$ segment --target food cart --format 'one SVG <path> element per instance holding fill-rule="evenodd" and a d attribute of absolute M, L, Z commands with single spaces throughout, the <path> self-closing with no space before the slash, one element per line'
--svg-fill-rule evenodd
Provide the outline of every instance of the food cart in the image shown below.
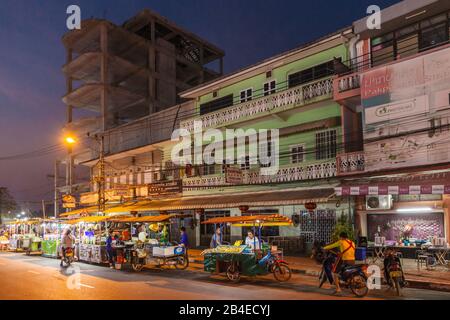
<path fill-rule="evenodd" d="M 287 263 L 283 260 L 282 253 L 275 247 L 262 242 L 261 235 L 261 231 L 264 226 L 288 226 L 292 225 L 292 221 L 286 217 L 277 214 L 272 215 L 238 216 L 213 218 L 203 222 L 205 224 L 215 224 L 214 230 L 218 226 L 222 229 L 225 224 L 237 227 L 249 227 L 253 229 L 253 234 L 255 235 L 253 249 L 246 245 L 241 245 L 240 241 L 233 245 L 220 245 L 214 248 L 204 250 L 202 254 L 204 257 L 204 270 L 216 274 L 225 273 L 228 279 L 234 282 L 239 282 L 241 275 L 248 276 L 265 275 L 271 273 L 274 275 L 275 279 L 281 282 L 288 281 L 291 277 L 291 271 Z M 258 237 L 258 242 L 255 238 Z"/>
<path fill-rule="evenodd" d="M 133 270 L 138 272 L 147 267 L 175 266 L 178 269 L 185 269 L 190 265 L 185 247 L 169 241 L 168 227 L 172 220 L 182 216 L 174 214 L 167 215 L 132 217 L 122 217 L 109 219 L 111 226 L 115 233 L 126 226 L 131 230 L 137 225 L 145 229 L 145 233 L 150 235 L 150 237 L 143 239 L 139 237 L 133 237 L 128 241 L 114 240 L 112 247 L 115 251 L 116 263 L 117 268 L 121 268 L 122 264 L 129 265 Z"/>
<path fill-rule="evenodd" d="M 46 219 L 43 223 L 43 227 L 44 231 L 43 238 L 41 246 L 42 250 L 42 256 L 52 258 L 56 258 L 60 257 L 60 243 L 63 230 L 70 226 L 64 219 Z"/>
<path fill-rule="evenodd" d="M 39 227 L 40 219 L 35 219 L 31 220 L 25 219 L 17 220 L 9 224 L 9 232 L 10 236 L 9 241 L 8 250 L 18 252 L 25 252 L 38 251 L 40 248 L 41 238 L 39 235 Z"/>
<path fill-rule="evenodd" d="M 99 264 L 107 263 L 106 244 L 106 228 L 101 224 L 110 218 L 106 216 L 86 216 L 76 219 L 67 221 L 67 225 L 72 225 L 73 234 L 75 237 L 77 246 L 75 255 L 78 259 L 80 261 Z"/>

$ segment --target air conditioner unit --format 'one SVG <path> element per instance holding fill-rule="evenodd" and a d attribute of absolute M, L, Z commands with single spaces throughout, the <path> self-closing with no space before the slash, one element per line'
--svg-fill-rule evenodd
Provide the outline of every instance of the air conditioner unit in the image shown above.
<path fill-rule="evenodd" d="M 392 196 L 390 195 L 368 195 L 370 196 L 366 196 L 366 206 L 367 210 L 388 210 L 392 208 Z"/>

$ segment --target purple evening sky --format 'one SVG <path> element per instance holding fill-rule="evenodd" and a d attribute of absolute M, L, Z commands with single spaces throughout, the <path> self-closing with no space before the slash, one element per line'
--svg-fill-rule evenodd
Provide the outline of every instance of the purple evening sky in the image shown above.
<path fill-rule="evenodd" d="M 0 5 L 0 157 L 22 153 L 59 143 L 60 133 L 65 117 L 65 109 L 61 99 L 65 92 L 65 81 L 61 71 L 66 56 L 60 39 L 65 32 L 66 7 L 72 3 L 81 6 L 82 18 L 103 17 L 120 24 L 145 7 L 153 9 L 179 25 L 201 36 L 225 50 L 225 71 L 229 72 L 292 48 L 351 24 L 356 19 L 365 16 L 367 5 L 376 4 L 383 8 L 399 1 L 393 0 L 302 1 L 232 0 L 99 0 L 73 1 L 51 0 L 1 0 Z M 56 153 L 44 157 L 15 161 L 0 161 L 0 186 L 8 187 L 22 206 L 27 206 L 26 201 L 52 200 L 52 180 L 45 176 L 52 173 Z"/>

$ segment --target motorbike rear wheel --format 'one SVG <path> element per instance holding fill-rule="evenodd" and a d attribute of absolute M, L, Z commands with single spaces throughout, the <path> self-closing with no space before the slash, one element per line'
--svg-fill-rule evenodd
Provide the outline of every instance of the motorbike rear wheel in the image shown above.
<path fill-rule="evenodd" d="M 367 279 L 363 276 L 359 274 L 354 274 L 350 280 L 350 282 L 349 286 L 353 294 L 358 297 L 363 297 L 367 295 L 369 290 L 368 291 L 367 283 Z"/>
<path fill-rule="evenodd" d="M 133 271 L 138 272 L 140 272 L 143 268 L 143 264 L 137 263 L 132 263 L 132 267 Z"/>
<path fill-rule="evenodd" d="M 176 269 L 181 270 L 185 270 L 189 265 L 189 260 L 187 256 L 183 255 L 181 256 L 179 256 L 177 260 L 175 265 Z"/>
<path fill-rule="evenodd" d="M 278 263 L 280 264 L 275 265 L 273 269 L 273 273 L 276 280 L 280 282 L 285 282 L 291 279 L 292 274 L 291 270 L 287 264 L 283 263 Z"/>
<path fill-rule="evenodd" d="M 233 282 L 236 283 L 240 281 L 240 274 L 239 269 L 236 263 L 231 263 L 229 267 L 227 269 L 226 274 L 228 279 Z"/>

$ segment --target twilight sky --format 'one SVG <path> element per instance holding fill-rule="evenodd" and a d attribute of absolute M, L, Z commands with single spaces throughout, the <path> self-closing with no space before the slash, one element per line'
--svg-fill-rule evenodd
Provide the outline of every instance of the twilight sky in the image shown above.
<path fill-rule="evenodd" d="M 66 31 L 66 7 L 74 3 L 81 7 L 82 19 L 93 17 L 109 19 L 115 23 L 120 24 L 144 8 L 152 9 L 179 25 L 201 36 L 224 50 L 226 54 L 224 62 L 226 73 L 230 72 L 295 47 L 349 25 L 353 21 L 366 15 L 366 8 L 373 3 L 383 8 L 399 1 L 397 0 L 313 0 L 172 0 L 0 0 L 0 157 L 27 152 L 59 143 L 60 131 L 65 121 L 65 109 L 61 99 L 65 92 L 65 82 L 61 69 L 65 59 L 65 53 L 60 39 Z M 53 165 L 56 153 L 44 157 L 15 161 L 0 161 L 0 186 L 8 187 L 21 206 L 32 205 L 36 201 L 52 199 L 52 180 L 45 176 L 53 173 Z"/>

